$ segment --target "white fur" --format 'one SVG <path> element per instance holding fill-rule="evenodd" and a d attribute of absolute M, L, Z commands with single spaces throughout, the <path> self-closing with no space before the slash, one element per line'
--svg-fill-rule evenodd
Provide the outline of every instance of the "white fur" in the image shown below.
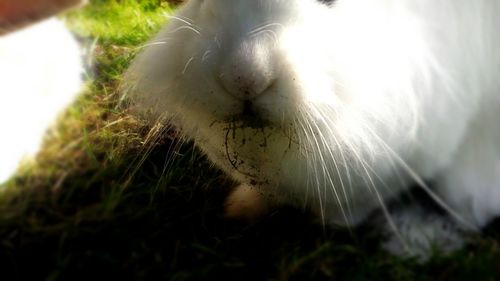
<path fill-rule="evenodd" d="M 82 64 L 80 50 L 76 41 L 60 20 L 50 19 L 32 26 L 4 36 L 0 38 L 0 130 L 1 134 L 0 145 L 0 183 L 8 179 L 15 170 L 23 158 L 32 156 L 38 151 L 45 132 L 57 116 L 69 103 L 73 101 L 81 86 Z"/>
<path fill-rule="evenodd" d="M 422 179 L 434 179 L 439 183 L 433 191 L 427 190 L 456 216 L 476 226 L 483 226 L 500 213 L 500 116 L 498 108 L 500 97 L 500 0 L 338 0 L 331 7 L 314 0 L 190 0 L 184 5 L 133 64 L 127 76 L 132 85 L 131 96 L 137 108 L 152 114 L 152 121 L 166 116 L 203 150 L 212 161 L 240 182 L 251 183 L 281 201 L 319 209 L 326 220 L 333 223 L 356 225 L 370 213 L 408 188 L 413 181 L 423 185 Z M 250 126 L 239 119 L 229 121 L 242 113 L 246 97 L 251 100 L 255 112 L 268 126 Z"/>

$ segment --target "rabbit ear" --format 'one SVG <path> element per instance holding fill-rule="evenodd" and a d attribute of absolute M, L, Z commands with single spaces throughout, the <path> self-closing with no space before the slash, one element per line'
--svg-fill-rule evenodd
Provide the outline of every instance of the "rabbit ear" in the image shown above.
<path fill-rule="evenodd" d="M 0 0 L 0 35 L 21 27 L 25 26 L 37 21 L 56 14 L 73 7 L 84 4 L 87 0 Z"/>

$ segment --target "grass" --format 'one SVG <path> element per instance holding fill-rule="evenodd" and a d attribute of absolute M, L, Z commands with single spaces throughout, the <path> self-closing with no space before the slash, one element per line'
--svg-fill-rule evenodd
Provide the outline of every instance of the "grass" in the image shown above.
<path fill-rule="evenodd" d="M 167 132 L 160 138 L 147 141 L 150 130 L 119 106 L 120 94 L 118 88 L 122 74 L 139 46 L 166 21 L 165 14 L 171 12 L 172 7 L 163 1 L 95 0 L 84 9 L 67 16 L 68 24 L 78 34 L 94 59 L 88 74 L 89 82 L 83 94 L 63 116 L 47 137 L 45 144 L 35 163 L 25 166 L 7 185 L 5 192 L 0 197 L 0 270 L 3 280 L 86 280 L 90 279 L 137 280 L 402 280 L 496 280 L 500 275 L 500 252 L 498 227 L 491 226 L 482 237 L 463 250 L 449 256 L 434 256 L 427 264 L 418 264 L 415 260 L 392 257 L 380 250 L 380 237 L 368 229 L 357 229 L 350 233 L 344 230 L 324 229 L 309 215 L 293 209 L 281 209 L 253 224 L 225 219 L 223 215 L 223 201 L 233 183 L 214 168 L 189 144 L 181 146 L 172 164 L 166 170 L 163 163 L 172 156 L 171 147 L 176 145 L 174 132 Z"/>

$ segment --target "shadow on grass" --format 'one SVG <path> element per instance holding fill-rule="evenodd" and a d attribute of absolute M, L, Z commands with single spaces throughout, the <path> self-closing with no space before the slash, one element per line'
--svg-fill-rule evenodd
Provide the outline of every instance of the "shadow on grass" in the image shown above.
<path fill-rule="evenodd" d="M 378 237 L 366 229 L 346 230 L 324 229 L 309 215 L 298 210 L 283 208 L 253 224 L 225 219 L 223 215 L 223 201 L 233 183 L 215 170 L 188 145 L 182 147 L 167 173 L 160 165 L 170 153 L 171 142 L 165 141 L 155 145 L 131 180 L 122 173 L 135 165 L 139 151 L 126 151 L 123 161 L 98 165 L 93 168 L 68 174 L 65 179 L 45 178 L 42 186 L 33 175 L 15 180 L 23 187 L 36 183 L 30 188 L 17 192 L 2 208 L 0 223 L 0 264 L 3 276 L 9 276 L 8 280 L 81 280 L 110 278 L 114 280 L 254 280 L 490 280 L 500 272 L 498 249 L 486 249 L 492 246 L 491 241 L 459 253 L 455 257 L 436 258 L 426 265 L 419 265 L 411 260 L 403 260 L 385 255 L 378 247 Z M 106 156 L 95 154 L 96 159 L 105 163 Z"/>

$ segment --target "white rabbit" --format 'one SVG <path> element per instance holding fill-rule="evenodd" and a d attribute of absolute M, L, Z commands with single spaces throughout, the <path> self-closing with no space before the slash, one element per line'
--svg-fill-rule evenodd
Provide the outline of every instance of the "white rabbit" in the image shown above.
<path fill-rule="evenodd" d="M 388 219 L 388 225 L 415 251 L 426 250 L 436 241 L 449 248 L 456 248 L 461 244 L 460 233 L 464 230 L 475 230 L 485 225 L 500 213 L 500 0 L 344 0 L 330 1 L 308 0 L 190 0 L 183 5 L 169 23 L 138 56 L 126 75 L 129 96 L 134 107 L 153 121 L 166 119 L 191 139 L 218 166 L 242 184 L 233 203 L 245 201 L 245 196 L 260 193 L 265 200 L 307 207 L 317 211 L 327 223 L 356 226 L 379 209 Z M 415 184 L 447 211 L 448 216 L 429 216 L 424 208 L 412 204 L 389 210 L 387 204 L 405 193 Z M 395 253 L 403 253 L 402 246 L 389 240 L 387 247 Z M 425 184 L 426 180 L 435 183 L 431 188 Z M 445 245 L 452 239 L 457 246 Z"/>
<path fill-rule="evenodd" d="M 0 183 L 4 182 L 15 172 L 20 161 L 24 158 L 33 156 L 38 150 L 45 132 L 55 119 L 58 114 L 74 99 L 82 84 L 82 62 L 80 48 L 76 40 L 66 28 L 63 22 L 55 18 L 51 18 L 37 23 L 31 26 L 0 36 L 0 130 L 1 134 L 0 149 Z M 13 23 L 14 27 L 25 23 L 20 21 Z M 4 25 L 8 28 L 13 26 Z"/>

